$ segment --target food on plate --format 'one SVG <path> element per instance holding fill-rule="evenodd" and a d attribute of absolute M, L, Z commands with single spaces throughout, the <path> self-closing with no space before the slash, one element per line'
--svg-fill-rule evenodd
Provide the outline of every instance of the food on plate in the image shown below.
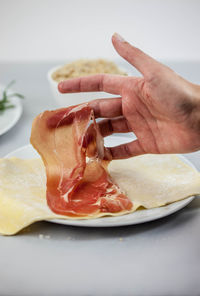
<path fill-rule="evenodd" d="M 64 108 L 53 111 L 46 111 L 36 117 L 33 123 L 31 137 L 31 143 L 41 156 L 46 168 L 47 184 L 47 202 L 52 211 L 58 214 L 77 217 L 95 216 L 100 213 L 119 212 L 129 211 L 132 207 L 132 203 L 112 180 L 107 171 L 107 161 L 103 161 L 104 155 L 104 144 L 93 115 L 93 110 L 86 104 Z M 87 133 L 90 138 L 86 144 L 86 137 Z M 93 124 L 89 125 L 91 120 L 93 120 Z M 89 159 L 86 163 L 86 155 Z"/>
<path fill-rule="evenodd" d="M 149 209 L 162 206 L 200 193 L 200 175 L 198 171 L 184 163 L 180 158 L 174 155 L 144 155 L 124 160 L 116 160 L 109 163 L 102 160 L 106 150 L 91 109 L 87 104 L 78 105 L 53 111 L 46 111 L 36 117 L 33 123 L 31 142 L 42 157 L 37 159 L 25 159 L 13 158 L 0 160 L 0 233 L 4 235 L 13 235 L 25 227 L 37 221 L 55 219 L 89 219 L 107 216 L 117 216 L 135 212 L 138 208 Z"/>
<path fill-rule="evenodd" d="M 102 59 L 93 59 L 95 60 L 89 59 L 81 59 L 67 64 L 61 67 L 52 73 L 52 79 L 58 82 L 71 78 L 79 77 L 81 76 L 92 75 L 96 74 L 101 73 L 113 74 L 126 75 L 126 73 L 120 70 L 114 62 L 109 61 Z"/>
<path fill-rule="evenodd" d="M 114 182 L 116 182 L 133 203 L 132 211 L 127 211 L 127 213 L 135 212 L 141 206 L 146 209 L 149 209 L 162 206 L 200 193 L 200 175 L 197 171 L 186 164 L 175 155 L 144 155 L 129 159 L 112 161 L 108 167 L 109 173 Z M 94 216 L 76 217 L 70 217 L 53 213 L 46 203 L 46 178 L 45 169 L 43 163 L 40 158 L 34 159 L 5 158 L 0 160 L 0 233 L 4 235 L 12 235 L 18 232 L 27 226 L 37 221 L 56 219 L 90 219 Z M 110 213 L 106 216 L 117 216 L 123 213 Z M 99 213 L 96 217 L 103 217 L 106 213 Z"/>

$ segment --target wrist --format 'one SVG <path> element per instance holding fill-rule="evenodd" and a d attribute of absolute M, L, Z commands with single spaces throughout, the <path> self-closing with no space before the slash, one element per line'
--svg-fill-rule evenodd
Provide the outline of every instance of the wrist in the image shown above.
<path fill-rule="evenodd" d="M 200 133 L 200 86 L 198 85 L 192 84 L 192 90 L 191 102 L 193 107 L 192 110 L 191 115 L 191 119 L 192 125 L 195 130 Z"/>

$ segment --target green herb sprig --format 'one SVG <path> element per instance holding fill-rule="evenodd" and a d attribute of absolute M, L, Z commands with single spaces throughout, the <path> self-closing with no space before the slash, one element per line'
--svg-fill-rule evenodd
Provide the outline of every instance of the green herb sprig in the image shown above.
<path fill-rule="evenodd" d="M 0 114 L 4 112 L 7 109 L 13 108 L 16 106 L 12 104 L 11 105 L 9 98 L 13 97 L 17 97 L 23 99 L 24 97 L 24 96 L 18 93 L 7 94 L 8 89 L 15 83 L 15 80 L 14 80 L 10 82 L 3 91 L 3 97 L 0 101 Z"/>

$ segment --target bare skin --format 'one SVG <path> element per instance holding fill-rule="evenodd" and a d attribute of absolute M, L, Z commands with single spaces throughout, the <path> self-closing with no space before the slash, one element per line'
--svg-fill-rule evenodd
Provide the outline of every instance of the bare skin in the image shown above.
<path fill-rule="evenodd" d="M 113 45 L 118 53 L 138 70 L 144 76 L 140 77 L 136 77 L 102 74 L 72 79 L 61 82 L 58 87 L 60 92 L 65 93 L 92 91 L 103 91 L 121 96 L 110 99 L 93 100 L 89 104 L 94 110 L 96 118 L 107 118 L 98 123 L 103 137 L 116 133 L 133 132 L 138 138 L 130 143 L 110 148 L 109 149 L 113 159 L 120 159 L 148 153 L 186 153 L 196 151 L 200 149 L 200 86 L 193 84 L 179 76 L 174 71 L 150 57 L 139 49 L 134 47 L 127 42 L 118 34 L 114 34 L 112 38 Z"/>

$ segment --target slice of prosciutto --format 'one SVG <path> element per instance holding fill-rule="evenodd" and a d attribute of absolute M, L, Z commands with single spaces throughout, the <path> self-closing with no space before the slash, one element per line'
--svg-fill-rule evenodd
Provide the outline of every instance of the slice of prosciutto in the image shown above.
<path fill-rule="evenodd" d="M 86 103 L 81 105 L 64 108 L 53 111 L 46 111 L 37 116 L 33 123 L 31 137 L 31 143 L 41 156 L 46 169 L 47 182 L 46 187 L 46 196 L 48 205 L 52 211 L 58 214 L 74 217 L 78 217 L 93 216 L 99 213 L 117 213 L 131 210 L 133 204 L 120 190 L 118 186 L 112 182 L 107 170 L 108 162 L 102 161 L 105 149 L 103 141 L 94 118 L 93 111 Z M 86 155 L 89 159 L 87 162 Z"/>

